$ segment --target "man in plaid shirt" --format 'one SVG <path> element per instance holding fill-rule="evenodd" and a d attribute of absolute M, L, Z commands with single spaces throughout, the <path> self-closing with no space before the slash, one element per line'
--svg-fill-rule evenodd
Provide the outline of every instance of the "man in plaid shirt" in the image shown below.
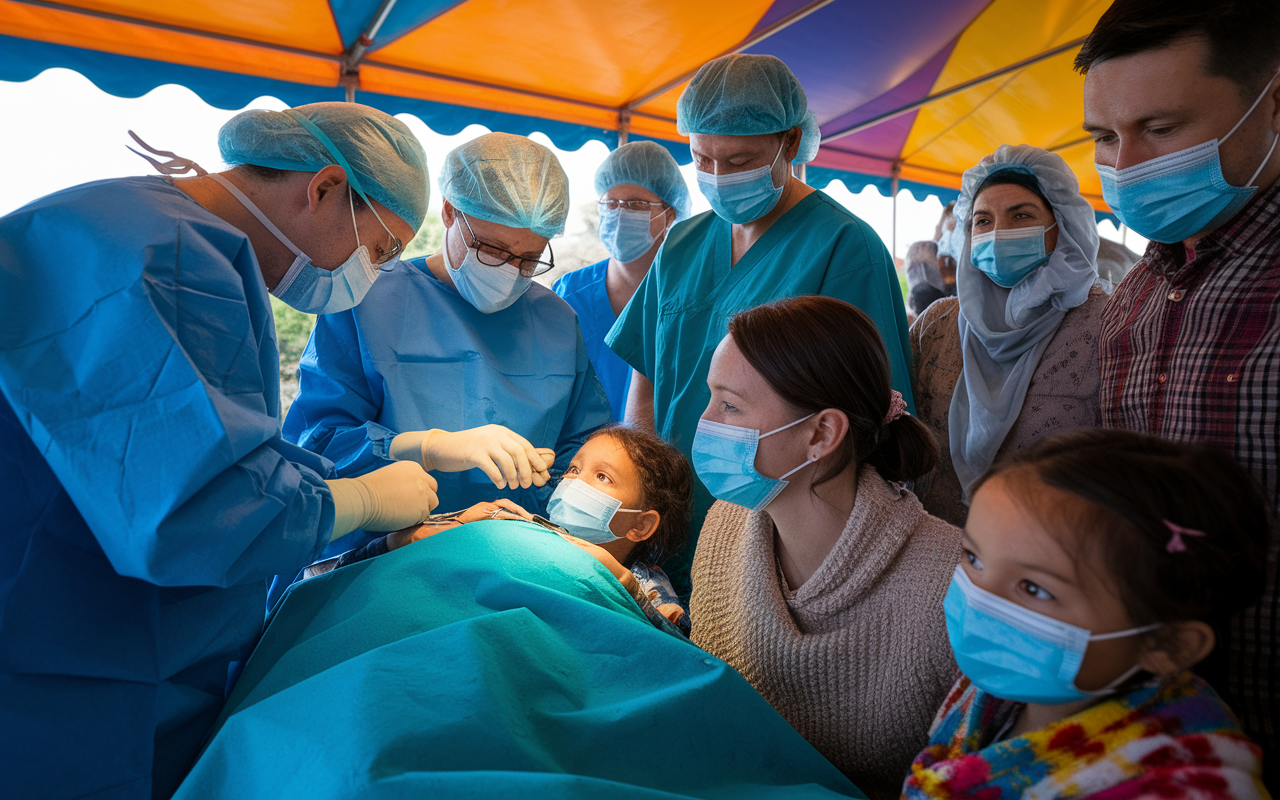
<path fill-rule="evenodd" d="M 1280 506 L 1280 175 L 1280 3 L 1276 0 L 1117 0 L 1098 22 L 1075 62 L 1085 74 L 1085 127 L 1092 135 L 1105 198 L 1122 222 L 1152 240 L 1144 256 L 1115 291 L 1104 312 L 1101 337 L 1103 425 L 1155 433 L 1179 441 L 1208 443 L 1231 451 L 1262 484 L 1276 509 Z M 1264 767 L 1274 787 L 1280 760 L 1280 595 L 1277 591 L 1277 537 L 1274 524 L 1267 587 L 1261 602 L 1233 622 L 1227 637 L 1226 676 L 1218 685 L 1249 733 L 1265 750 Z"/>

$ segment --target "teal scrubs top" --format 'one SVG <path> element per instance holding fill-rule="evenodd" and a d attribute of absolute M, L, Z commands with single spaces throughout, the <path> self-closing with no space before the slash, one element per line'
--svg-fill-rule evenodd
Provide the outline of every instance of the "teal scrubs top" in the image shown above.
<path fill-rule="evenodd" d="M 711 397 L 706 383 L 711 358 L 734 314 L 779 299 L 802 295 L 823 295 L 847 301 L 871 316 L 886 343 L 894 385 L 914 411 L 910 380 L 911 355 L 906 316 L 898 278 L 889 252 L 872 228 L 822 192 L 814 191 L 776 221 L 736 264 L 731 266 L 731 225 L 710 211 L 678 224 L 670 231 L 650 270 L 606 339 L 614 352 L 653 383 L 656 432 L 690 458 L 698 422 Z M 688 547 L 664 565 L 681 595 L 689 593 L 689 568 L 705 514 L 715 500 L 699 480 L 695 480 L 695 502 L 691 516 Z"/>
<path fill-rule="evenodd" d="M 631 367 L 614 353 L 605 342 L 605 338 L 618 318 L 611 306 L 607 291 L 607 279 L 609 259 L 569 272 L 555 282 L 552 289 L 576 312 L 590 361 L 608 397 L 613 421 L 622 422 L 632 373 Z"/>

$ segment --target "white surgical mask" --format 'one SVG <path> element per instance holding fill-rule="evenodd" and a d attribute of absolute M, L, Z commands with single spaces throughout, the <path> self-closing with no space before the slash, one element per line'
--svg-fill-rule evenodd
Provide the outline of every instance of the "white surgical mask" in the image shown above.
<path fill-rule="evenodd" d="M 524 294 L 532 283 L 531 278 L 521 275 L 517 268 L 509 264 L 490 266 L 480 263 L 475 248 L 467 247 L 463 261 L 455 268 L 450 257 L 447 238 L 457 223 L 446 230 L 446 239 L 442 247 L 444 262 L 459 294 L 483 314 L 491 314 L 509 307 Z"/>
<path fill-rule="evenodd" d="M 358 227 L 356 232 L 357 248 L 337 269 L 327 270 L 314 266 L 311 261 L 249 198 L 222 175 L 213 173 L 211 177 L 226 189 L 296 256 L 292 265 L 270 293 L 295 309 L 310 314 L 329 314 L 348 310 L 360 302 L 376 280 L 380 271 L 372 262 L 367 246 L 360 245 Z M 349 191 L 353 226 L 355 226 L 354 203 Z"/>

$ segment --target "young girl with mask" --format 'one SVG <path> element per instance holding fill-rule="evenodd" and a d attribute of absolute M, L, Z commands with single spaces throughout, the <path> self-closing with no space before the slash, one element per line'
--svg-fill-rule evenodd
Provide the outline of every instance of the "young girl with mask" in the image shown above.
<path fill-rule="evenodd" d="M 960 553 L 960 531 L 928 515 L 904 484 L 932 468 L 938 449 L 925 426 L 905 412 L 905 401 L 891 389 L 889 359 L 873 321 L 856 307 L 834 298 L 807 296 L 778 301 L 735 315 L 710 364 L 710 398 L 692 446 L 697 475 L 718 500 L 708 514 L 694 558 L 691 611 L 694 642 L 736 668 L 813 745 L 873 799 L 897 796 L 907 766 L 926 740 L 929 721 L 956 676 L 942 614 L 942 600 Z"/>
<path fill-rule="evenodd" d="M 689 510 L 692 499 L 692 470 L 680 452 L 651 433 L 620 426 L 609 426 L 596 431 L 573 456 L 548 503 L 547 521 L 569 533 L 573 542 L 600 560 L 631 592 L 646 613 L 655 611 L 687 637 L 690 627 L 689 617 L 658 562 L 684 548 Z M 364 546 L 308 568 L 307 578 L 373 557 L 462 524 L 495 519 L 536 519 L 534 515 L 507 499 L 497 499 L 385 536 Z"/>
<path fill-rule="evenodd" d="M 1205 681 L 1188 671 L 1214 652 L 1226 620 L 1255 600 L 1262 590 L 1269 524 L 1266 502 L 1250 477 L 1228 454 L 1206 447 L 1188 447 L 1144 434 L 1115 430 L 1063 434 L 1017 453 L 978 481 L 964 536 L 964 556 L 946 597 L 947 628 L 962 675 L 937 714 L 928 746 L 915 760 L 903 792 L 909 798 L 1106 797 L 1267 797 L 1260 776 L 1260 751 L 1239 729 L 1233 715 Z"/>

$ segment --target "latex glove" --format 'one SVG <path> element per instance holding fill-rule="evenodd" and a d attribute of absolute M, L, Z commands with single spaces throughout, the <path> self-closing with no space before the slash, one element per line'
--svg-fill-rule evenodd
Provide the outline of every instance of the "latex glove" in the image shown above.
<path fill-rule="evenodd" d="M 493 424 L 451 433 L 438 429 L 402 433 L 393 438 L 389 448 L 389 456 L 394 460 L 417 460 L 425 469 L 447 472 L 457 472 L 479 467 L 498 488 L 526 488 L 545 485 L 550 478 L 549 470 L 554 463 L 555 453 L 552 449 L 534 447 L 529 441 L 503 426 Z"/>
<path fill-rule="evenodd" d="M 335 518 L 331 541 L 357 529 L 376 531 L 394 531 L 419 523 L 425 519 L 438 504 L 436 480 L 424 471 L 421 465 L 407 461 L 394 464 L 356 478 L 327 480 L 335 506 Z"/>

